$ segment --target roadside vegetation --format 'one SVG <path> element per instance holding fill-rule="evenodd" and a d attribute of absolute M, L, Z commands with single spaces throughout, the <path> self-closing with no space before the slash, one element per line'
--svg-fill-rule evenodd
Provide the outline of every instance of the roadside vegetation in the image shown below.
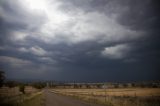
<path fill-rule="evenodd" d="M 45 102 L 44 104 L 44 98 L 42 94 L 39 94 L 35 96 L 30 99 L 26 100 L 19 105 L 21 106 L 44 106 Z"/>
<path fill-rule="evenodd" d="M 42 98 L 42 93 L 40 92 L 35 92 L 37 93 L 27 94 L 19 95 L 6 98 L 7 97 L 2 97 L 0 98 L 1 102 L 0 101 L 0 106 L 42 106 L 42 101 L 41 103 L 43 96 Z"/>
<path fill-rule="evenodd" d="M 6 80 L 5 77 L 5 73 L 2 71 L 0 71 L 0 106 L 42 106 L 43 104 L 43 99 L 44 99 L 42 94 L 42 90 L 45 86 L 45 83 L 41 82 L 33 82 L 27 83 L 15 81 L 10 80 Z"/>

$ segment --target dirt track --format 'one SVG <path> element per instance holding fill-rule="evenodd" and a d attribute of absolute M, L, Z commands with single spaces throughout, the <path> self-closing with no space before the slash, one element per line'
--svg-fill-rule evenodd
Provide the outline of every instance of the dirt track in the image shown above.
<path fill-rule="evenodd" d="M 45 98 L 45 102 L 46 106 L 103 106 L 101 105 L 94 104 L 83 102 L 85 101 L 78 100 L 71 97 L 65 96 L 64 96 L 50 92 L 49 90 L 45 90 L 44 92 Z"/>

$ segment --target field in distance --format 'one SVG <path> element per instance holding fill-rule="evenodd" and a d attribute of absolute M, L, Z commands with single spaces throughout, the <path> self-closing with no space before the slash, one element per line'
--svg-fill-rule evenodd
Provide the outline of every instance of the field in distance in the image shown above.
<path fill-rule="evenodd" d="M 113 96 L 127 96 L 136 97 L 134 96 L 143 97 L 147 97 L 160 96 L 160 88 L 111 88 L 113 89 L 109 88 L 111 89 L 54 89 L 54 91 L 61 93 L 68 94 L 73 95 L 71 94 L 85 95 L 89 95 L 91 94 L 99 96 L 106 96 L 104 95 Z"/>
<path fill-rule="evenodd" d="M 82 100 L 86 101 L 89 103 L 94 102 L 92 103 L 102 104 L 108 106 L 160 106 L 160 88 L 111 88 L 113 89 L 109 88 L 111 89 L 52 89 L 51 91 L 55 93 L 58 93 L 63 95 L 75 97 Z"/>

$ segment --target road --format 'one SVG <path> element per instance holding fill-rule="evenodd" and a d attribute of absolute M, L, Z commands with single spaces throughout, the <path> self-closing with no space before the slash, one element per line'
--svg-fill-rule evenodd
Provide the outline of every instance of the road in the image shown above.
<path fill-rule="evenodd" d="M 46 105 L 44 106 L 103 106 L 101 105 L 94 104 L 88 103 L 87 103 L 83 101 L 70 97 L 57 94 L 54 93 L 49 91 L 50 90 L 45 90 L 44 93 L 45 99 L 45 103 Z"/>

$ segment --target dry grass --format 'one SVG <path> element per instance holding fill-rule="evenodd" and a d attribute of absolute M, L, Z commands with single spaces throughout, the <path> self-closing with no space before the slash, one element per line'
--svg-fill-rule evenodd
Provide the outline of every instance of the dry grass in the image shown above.
<path fill-rule="evenodd" d="M 31 98 L 27 100 L 20 104 L 20 106 L 42 106 L 43 105 L 42 102 L 42 98 L 43 98 L 41 93 L 38 94 Z"/>
<path fill-rule="evenodd" d="M 92 102 L 100 104 L 103 104 L 109 106 L 160 106 L 160 88 L 117 88 L 113 89 L 78 89 L 53 89 L 52 91 L 56 93 L 59 93 L 65 95 L 70 96 L 84 100 L 88 102 Z"/>
<path fill-rule="evenodd" d="M 74 94 L 87 95 L 93 94 L 94 95 L 101 96 L 105 96 L 105 94 L 109 96 L 125 96 L 136 97 L 134 96 L 141 97 L 157 96 L 160 96 L 160 88 L 116 88 L 118 89 L 114 88 L 116 89 L 105 89 L 107 90 L 103 89 L 54 89 L 54 91 L 62 93 Z"/>

